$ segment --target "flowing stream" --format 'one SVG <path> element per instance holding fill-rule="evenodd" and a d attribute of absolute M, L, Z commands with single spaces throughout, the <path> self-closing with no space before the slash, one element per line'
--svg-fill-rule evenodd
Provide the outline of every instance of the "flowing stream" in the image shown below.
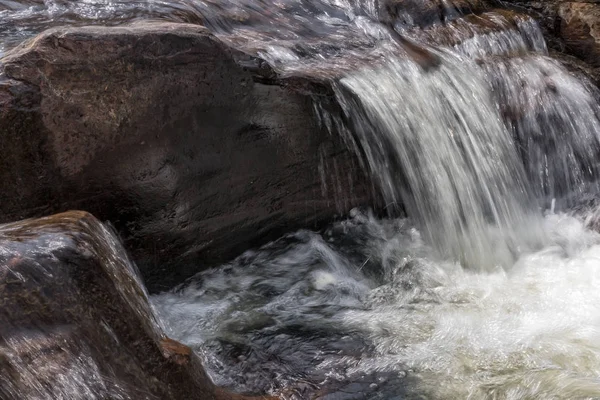
<path fill-rule="evenodd" d="M 316 104 L 321 121 L 358 153 L 391 209 L 402 204 L 409 218 L 378 219 L 357 209 L 352 217 L 320 233 L 301 231 L 287 236 L 215 270 L 204 272 L 173 292 L 157 295 L 152 300 L 172 336 L 194 347 L 203 357 L 211 375 L 219 384 L 247 393 L 271 393 L 298 399 L 588 399 L 600 397 L 600 308 L 597 289 L 600 276 L 600 236 L 595 232 L 593 206 L 572 208 L 596 192 L 599 121 L 596 89 L 549 56 L 537 23 L 526 17 L 496 10 L 462 18 L 459 12 L 447 13 L 442 22 L 418 23 L 418 16 L 407 14 L 389 27 L 377 2 L 339 2 L 279 2 L 277 8 L 258 1 L 221 3 L 217 14 L 210 2 L 203 3 L 207 22 L 222 40 L 264 59 L 282 76 L 309 76 L 330 81 L 342 113 L 336 114 Z"/>
<path fill-rule="evenodd" d="M 455 262 L 438 258 L 408 219 L 380 220 L 358 212 L 352 219 L 336 224 L 322 234 L 302 230 L 256 251 L 249 252 L 230 264 L 202 274 L 180 290 L 153 297 L 153 301 L 167 325 L 169 334 L 198 350 L 216 383 L 241 391 L 282 393 L 288 398 L 305 399 L 592 399 L 600 397 L 600 235 L 586 228 L 583 220 L 564 214 L 548 214 L 542 222 L 550 240 L 544 248 L 520 257 L 510 269 L 484 273 L 465 269 Z"/>
<path fill-rule="evenodd" d="M 478 2 L 345 0 L 194 0 L 174 2 L 53 1 L 22 3 L 0 0 L 0 30 L 6 48 L 52 24 L 118 24 L 136 19 L 156 18 L 205 24 L 222 41 L 266 62 L 281 77 L 300 77 L 331 86 L 337 113 L 315 97 L 316 115 L 357 154 L 385 200 L 390 217 L 378 219 L 366 210 L 354 210 L 351 216 L 321 232 L 299 231 L 243 255 L 226 265 L 201 273 L 175 290 L 151 297 L 169 335 L 197 350 L 216 383 L 244 393 L 272 393 L 290 399 L 600 399 L 600 236 L 595 229 L 600 226 L 596 203 L 600 125 L 597 88 L 550 56 L 540 29 L 530 17 L 501 10 L 478 10 Z"/>

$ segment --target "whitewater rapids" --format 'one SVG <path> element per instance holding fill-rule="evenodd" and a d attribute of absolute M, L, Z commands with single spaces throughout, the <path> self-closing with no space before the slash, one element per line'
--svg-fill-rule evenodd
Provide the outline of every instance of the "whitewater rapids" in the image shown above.
<path fill-rule="evenodd" d="M 288 398 L 351 399 L 592 399 L 600 396 L 600 234 L 585 226 L 593 222 L 594 215 L 546 214 L 543 224 L 550 243 L 540 251 L 522 255 L 511 268 L 486 273 L 463 269 L 457 262 L 438 259 L 407 219 L 381 220 L 356 211 L 353 217 L 321 233 L 298 231 L 256 251 L 248 252 L 230 264 L 203 273 L 175 292 L 154 296 L 153 303 L 171 335 L 196 349 L 204 358 L 208 370 L 217 383 L 240 391 L 282 393 Z"/>

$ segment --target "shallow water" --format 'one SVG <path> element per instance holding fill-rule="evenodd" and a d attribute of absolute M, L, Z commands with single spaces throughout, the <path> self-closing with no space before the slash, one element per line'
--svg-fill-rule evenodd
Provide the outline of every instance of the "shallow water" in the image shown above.
<path fill-rule="evenodd" d="M 300 230 L 258 250 L 248 252 L 228 265 L 202 273 L 180 289 L 151 298 L 170 335 L 198 350 L 215 382 L 239 391 L 281 393 L 287 398 L 365 399 L 425 398 L 430 399 L 588 399 L 600 397 L 600 234 L 585 227 L 584 218 L 566 214 L 546 214 L 543 227 L 551 240 L 542 250 L 522 255 L 512 267 L 485 274 L 464 269 L 456 262 L 438 259 L 408 219 L 380 220 L 356 211 L 352 218 L 334 225 L 321 234 Z"/>

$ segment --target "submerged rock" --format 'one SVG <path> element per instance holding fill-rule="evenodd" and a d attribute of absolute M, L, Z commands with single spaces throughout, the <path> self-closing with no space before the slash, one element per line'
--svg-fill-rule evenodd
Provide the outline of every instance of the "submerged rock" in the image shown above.
<path fill-rule="evenodd" d="M 205 267 L 226 261 L 246 250 L 301 226 L 312 228 L 356 206 L 370 203 L 372 191 L 355 160 L 334 137 L 319 127 L 313 115 L 312 93 L 294 91 L 291 87 L 311 87 L 272 80 L 266 84 L 256 82 L 255 75 L 235 62 L 248 57 L 223 45 L 200 26 L 159 22 L 116 27 L 53 28 L 3 57 L 0 82 L 0 145 L 3 150 L 0 173 L 4 189 L 0 195 L 0 222 L 82 208 L 113 223 L 133 255 L 151 292 L 167 289 Z"/>
<path fill-rule="evenodd" d="M 223 399 L 238 398 L 214 387 L 196 356 L 185 346 L 165 337 L 148 301 L 147 294 L 124 250 L 114 234 L 88 213 L 70 212 L 49 217 L 0 226 L 0 374 L 0 398 L 5 400 L 18 399 Z"/>

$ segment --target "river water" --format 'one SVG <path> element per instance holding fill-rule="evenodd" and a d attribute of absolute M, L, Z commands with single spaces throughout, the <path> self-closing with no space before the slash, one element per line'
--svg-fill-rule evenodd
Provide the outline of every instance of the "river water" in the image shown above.
<path fill-rule="evenodd" d="M 336 224 L 322 234 L 306 231 L 291 234 L 259 250 L 249 252 L 228 265 L 203 273 L 179 290 L 154 297 L 153 301 L 168 328 L 169 334 L 198 350 L 204 358 L 206 367 L 217 383 L 240 391 L 282 393 L 291 399 L 587 399 L 600 398 L 600 234 L 586 228 L 582 220 L 566 214 L 549 214 L 542 220 L 550 241 L 543 249 L 521 256 L 510 268 L 484 273 L 466 269 L 456 262 L 438 258 L 408 219 L 380 220 L 358 212 L 349 220 Z"/>
<path fill-rule="evenodd" d="M 201 273 L 177 289 L 151 299 L 170 336 L 194 348 L 202 357 L 212 378 L 219 384 L 243 393 L 274 393 L 288 399 L 600 399 L 600 243 L 597 189 L 600 123 L 597 88 L 550 56 L 537 22 L 526 16 L 499 10 L 481 11 L 479 3 L 406 1 L 400 9 L 384 5 L 400 2 L 368 0 L 193 0 L 182 2 L 46 1 L 23 4 L 0 0 L 0 30 L 6 49 L 50 24 L 118 24 L 136 19 L 155 18 L 205 24 L 222 42 L 266 61 L 281 77 L 299 76 L 331 85 L 338 114 L 315 98 L 316 115 L 356 153 L 384 197 L 391 217 L 377 219 L 367 210 L 354 210 L 351 216 L 321 232 L 300 231 L 245 254 L 224 266 Z M 396 218 L 400 209 L 406 210 L 406 217 Z"/>
<path fill-rule="evenodd" d="M 320 233 L 301 230 L 216 269 L 202 273 L 178 289 L 152 299 L 172 336 L 200 351 L 215 382 L 241 392 L 278 394 L 291 399 L 569 399 L 600 398 L 600 308 L 597 291 L 600 275 L 600 237 L 594 230 L 594 205 L 581 206 L 581 201 L 596 192 L 599 121 L 596 89 L 549 56 L 541 32 L 533 19 L 504 12 L 487 12 L 467 20 L 449 12 L 444 22 L 423 26 L 407 16 L 389 29 L 374 2 L 324 2 L 315 11 L 305 2 L 283 2 L 279 9 L 254 0 L 227 11 L 244 17 L 230 20 L 205 11 L 209 25 L 223 40 L 267 60 L 279 74 L 330 78 L 343 115 L 332 115 L 317 105 L 321 119 L 358 152 L 389 206 L 403 204 L 409 219 L 378 219 L 362 211 Z"/>

